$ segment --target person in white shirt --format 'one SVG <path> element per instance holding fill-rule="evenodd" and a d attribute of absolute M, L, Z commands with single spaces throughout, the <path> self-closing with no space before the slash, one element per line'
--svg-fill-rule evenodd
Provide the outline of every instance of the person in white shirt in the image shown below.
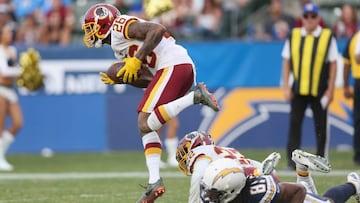
<path fill-rule="evenodd" d="M 330 29 L 323 28 L 319 25 L 320 19 L 318 5 L 311 3 L 306 3 L 303 8 L 303 27 L 293 29 L 282 50 L 283 64 L 283 72 L 282 76 L 285 99 L 290 101 L 291 108 L 290 117 L 290 123 L 288 136 L 287 151 L 288 168 L 295 171 L 295 164 L 291 159 L 291 153 L 296 149 L 300 148 L 301 142 L 302 124 L 307 106 L 310 105 L 313 113 L 316 138 L 316 154 L 327 158 L 328 146 L 328 134 L 327 115 L 328 105 L 332 102 L 334 93 L 338 52 L 336 40 Z M 290 74 L 294 82 L 290 85 Z"/>
<path fill-rule="evenodd" d="M 1 26 L 0 27 L 0 94 L 0 161 L 0 171 L 9 171 L 13 170 L 13 166 L 7 161 L 5 155 L 9 147 L 14 140 L 16 133 L 22 128 L 23 124 L 23 118 L 21 108 L 18 101 L 18 97 L 16 93 L 14 88 L 16 77 L 20 75 L 21 71 L 20 67 L 17 64 L 17 52 L 15 47 L 11 45 L 13 38 L 13 33 L 10 24 L 6 24 Z M 8 129 L 6 128 L 5 123 L 7 116 L 10 116 L 12 122 Z"/>

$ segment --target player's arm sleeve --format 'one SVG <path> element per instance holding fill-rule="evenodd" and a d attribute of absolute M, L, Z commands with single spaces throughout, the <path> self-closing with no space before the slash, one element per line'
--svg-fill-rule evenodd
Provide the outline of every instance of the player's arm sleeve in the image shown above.
<path fill-rule="evenodd" d="M 284 47 L 283 47 L 281 55 L 282 55 L 283 59 L 289 59 L 290 57 L 290 46 L 288 38 L 285 42 Z"/>
<path fill-rule="evenodd" d="M 129 35 L 129 28 L 132 23 L 137 22 L 138 22 L 138 19 L 134 18 L 130 18 L 128 19 L 127 19 L 124 25 L 124 29 L 123 34 L 125 39 L 129 40 L 133 38 L 130 36 Z"/>
<path fill-rule="evenodd" d="M 200 183 L 206 168 L 210 163 L 210 159 L 209 159 L 205 157 L 199 157 L 194 165 L 194 170 L 191 179 L 190 191 L 189 198 L 189 203 L 199 203 L 200 201 Z"/>
<path fill-rule="evenodd" d="M 334 36 L 333 38 L 332 36 L 330 46 L 329 48 L 328 59 L 329 62 L 333 62 L 337 60 L 339 55 L 339 53 L 336 40 Z"/>

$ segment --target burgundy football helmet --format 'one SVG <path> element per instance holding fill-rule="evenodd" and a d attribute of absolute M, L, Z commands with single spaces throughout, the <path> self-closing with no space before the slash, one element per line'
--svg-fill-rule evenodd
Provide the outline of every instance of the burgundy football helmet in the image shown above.
<path fill-rule="evenodd" d="M 185 174 L 187 175 L 188 174 L 187 163 L 188 153 L 193 149 L 199 146 L 208 145 L 212 145 L 215 143 L 214 142 L 210 135 L 204 132 L 196 131 L 194 131 L 187 134 L 180 140 L 176 154 L 176 159 L 178 162 L 178 166 L 180 170 L 181 171 Z"/>
<path fill-rule="evenodd" d="M 90 48 L 94 46 L 98 48 L 102 46 L 102 40 L 106 38 L 110 34 L 110 30 L 114 21 L 117 17 L 121 15 L 118 9 L 111 4 L 99 3 L 89 8 L 85 14 L 84 19 L 84 23 L 82 27 L 84 32 L 84 36 L 83 40 L 86 46 Z"/>

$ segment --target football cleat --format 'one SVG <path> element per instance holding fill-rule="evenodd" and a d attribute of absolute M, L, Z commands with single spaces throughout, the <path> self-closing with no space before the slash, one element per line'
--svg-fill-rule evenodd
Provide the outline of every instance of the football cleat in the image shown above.
<path fill-rule="evenodd" d="M 278 163 L 281 158 L 281 157 L 280 153 L 276 152 L 274 152 L 267 156 L 262 163 L 262 173 L 265 175 L 270 175 L 275 169 Z"/>
<path fill-rule="evenodd" d="M 356 194 L 354 196 L 356 199 L 358 203 L 360 202 L 360 179 L 359 175 L 355 172 L 352 172 L 348 174 L 347 178 L 347 182 L 352 184 L 352 186 L 353 184 L 356 190 Z"/>
<path fill-rule="evenodd" d="M 326 158 L 316 155 L 297 149 L 292 152 L 292 159 L 295 163 L 300 164 L 307 167 L 307 168 L 312 170 L 315 171 L 326 173 L 329 173 L 331 169 L 331 166 Z"/>
<path fill-rule="evenodd" d="M 200 103 L 209 107 L 215 111 L 219 111 L 219 106 L 214 96 L 210 93 L 209 92 L 206 87 L 205 84 L 200 82 L 199 84 L 195 86 L 194 91 L 194 103 L 196 104 L 200 104 Z"/>
<path fill-rule="evenodd" d="M 152 184 L 148 184 L 147 187 L 143 187 L 146 189 L 145 193 L 141 196 L 139 200 L 137 200 L 137 203 L 152 203 L 159 197 L 163 194 L 165 193 L 165 187 L 161 178 L 158 181 Z"/>

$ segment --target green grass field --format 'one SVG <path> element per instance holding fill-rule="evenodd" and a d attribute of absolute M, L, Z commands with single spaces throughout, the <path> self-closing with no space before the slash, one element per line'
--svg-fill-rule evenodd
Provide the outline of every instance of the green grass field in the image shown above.
<path fill-rule="evenodd" d="M 146 185 L 147 179 L 147 174 L 143 152 L 118 152 L 96 153 L 70 153 L 56 154 L 49 159 L 37 154 L 26 155 L 20 154 L 9 155 L 7 160 L 15 166 L 14 172 L 0 172 L 0 203 L 109 203 L 113 202 L 122 203 L 135 202 L 142 193 L 144 191 L 139 184 Z M 331 151 L 330 156 L 330 161 L 332 165 L 333 171 L 329 174 L 325 176 L 318 174 L 313 175 L 316 182 L 319 193 L 322 194 L 328 187 L 345 182 L 348 171 L 353 171 L 360 172 L 358 168 L 354 166 L 351 160 L 352 152 L 341 152 Z M 177 168 L 161 169 L 161 171 L 167 191 L 157 202 L 162 203 L 182 203 L 187 202 L 188 189 L 190 182 L 190 178 L 182 175 Z M 258 160 L 265 158 L 272 150 L 242 150 L 242 153 L 248 157 Z M 295 181 L 295 173 L 281 173 L 280 178 L 284 181 Z M 278 170 L 279 174 L 285 166 L 285 156 L 283 150 L 277 150 L 283 157 L 279 165 Z M 355 202 L 354 197 L 348 202 Z"/>

